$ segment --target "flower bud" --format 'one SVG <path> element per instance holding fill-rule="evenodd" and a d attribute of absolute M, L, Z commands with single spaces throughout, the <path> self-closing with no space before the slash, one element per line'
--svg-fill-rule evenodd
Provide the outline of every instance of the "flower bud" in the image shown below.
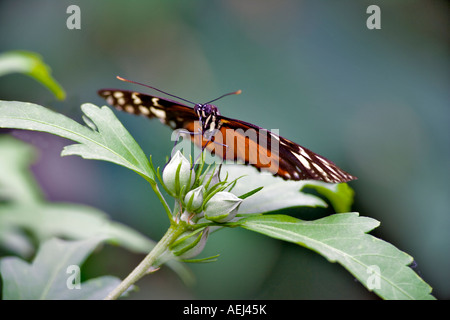
<path fill-rule="evenodd" d="M 186 185 L 186 190 L 189 190 L 195 182 L 195 172 L 191 168 L 190 162 L 183 156 L 179 150 L 178 150 L 165 167 L 162 174 L 162 178 L 166 187 L 173 195 L 178 196 L 182 187 Z"/>
<path fill-rule="evenodd" d="M 201 208 L 203 201 L 204 186 L 201 186 L 188 192 L 185 197 L 184 201 L 186 205 L 186 209 L 190 212 L 193 212 Z"/>
<path fill-rule="evenodd" d="M 226 222 L 232 219 L 236 216 L 239 206 L 243 200 L 239 198 L 233 194 L 229 192 L 222 192 L 217 193 L 206 203 L 204 213 L 205 218 L 212 221 L 217 222 Z"/>
<path fill-rule="evenodd" d="M 215 170 L 212 172 L 210 171 L 206 173 L 205 178 L 203 182 L 207 190 L 208 190 L 215 185 L 220 182 L 219 175 L 219 170 Z"/>
<path fill-rule="evenodd" d="M 189 259 L 196 256 L 201 253 L 205 246 L 209 233 L 209 226 L 200 233 L 193 234 L 191 233 L 187 233 L 178 240 L 177 240 L 175 244 L 171 249 L 174 255 L 182 259 Z"/>

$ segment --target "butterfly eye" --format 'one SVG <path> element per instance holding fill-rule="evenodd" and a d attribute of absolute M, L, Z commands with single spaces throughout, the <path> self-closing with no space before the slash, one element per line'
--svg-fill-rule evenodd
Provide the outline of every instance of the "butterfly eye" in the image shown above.
<path fill-rule="evenodd" d="M 204 107 L 204 111 L 206 115 L 215 114 L 217 115 L 220 114 L 217 107 L 213 105 L 209 104 L 205 104 Z"/>
<path fill-rule="evenodd" d="M 209 115 L 210 113 L 211 115 L 212 110 L 211 105 L 207 104 L 204 106 L 204 110 L 205 114 Z"/>

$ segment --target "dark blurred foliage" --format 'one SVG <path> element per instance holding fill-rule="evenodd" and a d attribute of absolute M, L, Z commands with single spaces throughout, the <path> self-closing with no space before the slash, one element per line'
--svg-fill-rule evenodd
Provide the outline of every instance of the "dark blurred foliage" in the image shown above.
<path fill-rule="evenodd" d="M 252 122 L 268 129 L 277 128 L 282 135 L 328 157 L 360 179 L 350 184 L 356 191 L 354 210 L 382 222 L 374 234 L 412 255 L 417 263 L 415 268 L 432 287 L 437 298 L 450 299 L 450 223 L 449 200 L 450 181 L 449 88 L 449 6 L 447 1 L 427 0 L 369 1 L 258 0 L 204 1 L 49 1 L 3 0 L 0 4 L 0 51 L 23 49 L 40 53 L 68 94 L 66 101 L 58 102 L 40 84 L 22 75 L 10 75 L 0 78 L 0 99 L 36 102 L 79 120 L 81 103 L 90 102 L 101 105 L 106 103 L 96 95 L 96 90 L 107 87 L 128 88 L 145 92 L 153 92 L 114 79 L 118 75 L 154 86 L 190 100 L 202 102 L 233 90 L 242 89 L 243 95 L 222 99 L 218 104 L 223 115 Z M 217 263 L 191 266 L 198 282 L 187 288 L 172 271 L 165 269 L 139 282 L 140 291 L 131 296 L 136 299 L 197 298 L 297 299 L 301 298 L 376 299 L 343 268 L 302 247 L 282 243 L 244 230 L 224 230 L 211 237 L 204 255 L 222 254 Z M 40 156 L 33 169 L 49 200 L 89 204 L 157 240 L 168 226 L 164 212 L 147 183 L 136 174 L 115 165 L 72 157 L 60 158 L 59 153 L 67 141 L 49 135 L 15 131 L 13 135 L 33 144 L 40 149 Z M 170 131 L 158 122 L 116 113 L 147 153 L 153 155 L 155 163 L 162 166 L 171 149 Z M 95 275 L 107 272 L 123 277 L 143 258 L 119 248 L 107 247 L 88 260 L 89 272 Z M 372 3 L 381 7 L 381 30 L 368 30 L 366 9 Z M 81 30 L 66 29 L 67 7 L 72 4 L 81 7 Z"/>

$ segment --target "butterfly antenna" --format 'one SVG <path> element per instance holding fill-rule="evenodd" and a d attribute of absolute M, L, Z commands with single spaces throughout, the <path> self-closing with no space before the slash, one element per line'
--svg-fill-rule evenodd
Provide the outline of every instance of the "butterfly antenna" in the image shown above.
<path fill-rule="evenodd" d="M 241 90 L 237 90 L 237 91 L 225 94 L 217 98 L 205 103 L 205 104 L 209 104 L 210 103 L 218 100 L 226 96 L 231 95 L 236 95 L 241 94 L 242 91 Z"/>
<path fill-rule="evenodd" d="M 137 82 L 123 78 L 119 76 L 117 76 L 117 79 L 127 82 L 143 86 L 157 91 L 172 97 L 176 98 L 194 105 L 196 105 L 196 103 L 190 101 L 166 92 L 151 86 Z"/>

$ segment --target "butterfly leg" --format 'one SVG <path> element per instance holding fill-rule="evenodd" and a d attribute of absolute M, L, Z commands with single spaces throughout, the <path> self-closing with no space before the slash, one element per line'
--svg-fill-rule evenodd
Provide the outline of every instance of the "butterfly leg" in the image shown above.
<path fill-rule="evenodd" d="M 213 136 L 208 140 L 207 140 L 206 144 L 202 147 L 201 152 L 197 157 L 193 163 L 191 170 L 197 162 L 200 157 L 203 153 L 206 148 L 211 142 L 215 144 L 220 145 L 220 146 L 228 148 L 228 145 L 217 142 L 214 140 L 214 136 Z"/>
<path fill-rule="evenodd" d="M 229 146 L 225 144 L 220 143 L 213 140 L 212 142 L 223 147 L 224 147 L 228 148 Z"/>
<path fill-rule="evenodd" d="M 201 134 L 201 132 L 191 132 L 187 130 L 183 129 L 178 129 L 174 140 L 175 142 L 169 160 L 170 161 L 172 157 L 175 152 L 176 149 L 175 149 L 179 141 L 179 139 L 182 134 L 197 135 Z"/>
<path fill-rule="evenodd" d="M 211 141 L 212 140 L 208 140 L 206 144 L 202 147 L 200 154 L 198 155 L 192 165 L 191 170 L 192 170 L 199 159 L 202 155 L 204 151 L 207 146 Z"/>

